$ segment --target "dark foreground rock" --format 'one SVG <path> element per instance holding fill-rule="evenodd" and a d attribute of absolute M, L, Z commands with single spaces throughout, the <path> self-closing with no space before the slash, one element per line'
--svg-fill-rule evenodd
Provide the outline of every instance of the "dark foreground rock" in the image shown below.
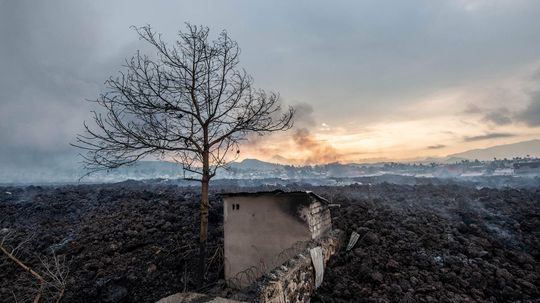
<path fill-rule="evenodd" d="M 540 189 L 485 189 L 447 184 L 401 185 L 383 183 L 371 186 L 355 185 L 340 187 L 316 187 L 292 185 L 284 190 L 312 190 L 343 206 L 334 212 L 334 225 L 350 234 L 353 230 L 360 234 L 360 239 L 354 249 L 348 252 L 341 251 L 330 260 L 322 284 L 312 301 L 321 302 L 538 302 L 540 297 Z M 188 291 L 230 294 L 229 290 L 223 288 L 222 231 L 222 206 L 215 192 L 226 191 L 270 190 L 274 187 L 243 188 L 214 186 L 211 201 L 208 259 L 209 266 L 206 276 L 206 287 L 201 289 L 196 282 L 198 244 L 198 189 L 137 182 L 125 182 L 120 184 L 49 187 L 0 187 L 0 228 L 12 231 L 15 236 L 11 241 L 16 243 L 32 235 L 19 255 L 21 259 L 37 269 L 41 269 L 39 257 L 50 256 L 52 251 L 70 261 L 70 273 L 63 302 L 153 302 L 177 292 Z M 0 302 L 13 302 L 32 295 L 35 288 L 30 279 L 4 257 L 0 255 Z"/>
<path fill-rule="evenodd" d="M 336 215 L 339 228 L 360 233 L 360 239 L 353 250 L 340 252 L 331 259 L 325 274 L 325 281 L 313 299 L 315 302 L 540 302 L 540 190 L 529 191 L 509 189 L 501 190 L 484 189 L 480 190 L 467 190 L 459 187 L 403 186 L 382 185 L 371 190 L 376 199 L 361 198 L 356 200 L 342 199 L 343 207 Z M 385 196 L 376 194 L 385 188 L 389 193 Z"/>
<path fill-rule="evenodd" d="M 71 269 L 63 302 L 154 302 L 167 295 L 184 290 L 198 290 L 196 279 L 198 259 L 198 203 L 199 195 L 196 189 L 188 189 L 169 186 L 149 186 L 125 183 L 116 185 L 70 186 L 55 188 L 43 187 L 5 188 L 0 191 L 5 199 L 0 201 L 0 228 L 8 228 L 16 232 L 15 244 L 28 236 L 33 237 L 26 245 L 22 259 L 37 270 L 41 269 L 39 257 L 50 256 L 53 250 L 57 254 L 66 256 Z M 222 208 L 213 197 L 208 248 L 209 266 L 206 279 L 210 285 L 222 278 Z M 33 292 L 34 286 L 20 281 L 21 271 L 0 255 L 0 302 L 14 302 L 14 298 L 22 298 Z M 11 193 L 8 197 L 5 192 Z"/>

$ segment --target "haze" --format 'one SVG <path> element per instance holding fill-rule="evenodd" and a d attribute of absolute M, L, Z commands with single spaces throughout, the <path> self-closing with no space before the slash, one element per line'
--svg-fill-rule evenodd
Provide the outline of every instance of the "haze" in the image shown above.
<path fill-rule="evenodd" d="M 307 164 L 335 162 L 366 162 L 382 160 L 402 160 L 446 155 L 471 149 L 540 138 L 540 2 L 533 0 L 363 1 L 83 1 L 20 1 L 0 0 L 0 165 L 33 165 L 73 156 L 78 152 L 68 144 L 82 128 L 82 122 L 90 119 L 91 104 L 84 100 L 96 98 L 106 79 L 120 70 L 124 59 L 145 47 L 129 27 L 150 24 L 169 41 L 174 41 L 176 31 L 184 28 L 184 22 L 207 25 L 215 34 L 225 28 L 242 48 L 241 64 L 254 78 L 257 87 L 279 92 L 285 104 L 292 104 L 299 110 L 295 129 L 272 137 L 254 138 L 242 147 L 241 158 L 252 158 L 281 163 Z"/>

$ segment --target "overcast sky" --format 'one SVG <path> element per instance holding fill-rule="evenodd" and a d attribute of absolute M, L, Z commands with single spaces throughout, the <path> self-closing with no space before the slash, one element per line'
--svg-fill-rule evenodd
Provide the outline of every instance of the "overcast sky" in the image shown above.
<path fill-rule="evenodd" d="M 33 163 L 76 153 L 69 144 L 81 129 L 83 121 L 90 118 L 88 99 L 96 98 L 106 79 L 120 70 L 124 59 L 145 46 L 129 27 L 150 24 L 169 41 L 173 41 L 177 31 L 184 28 L 184 22 L 209 26 L 214 33 L 226 29 L 242 48 L 241 65 L 253 76 L 258 87 L 279 92 L 284 102 L 298 106 L 301 118 L 293 131 L 246 145 L 242 150 L 242 157 L 257 157 L 265 160 L 301 162 L 358 162 L 383 158 L 400 159 L 445 155 L 469 149 L 540 138 L 540 1 L 534 0 L 310 1 L 41 1 L 0 0 L 0 163 Z"/>

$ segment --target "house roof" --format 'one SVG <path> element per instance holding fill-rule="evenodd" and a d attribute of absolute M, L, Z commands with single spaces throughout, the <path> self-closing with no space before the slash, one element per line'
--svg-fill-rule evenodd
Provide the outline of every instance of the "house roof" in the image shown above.
<path fill-rule="evenodd" d="M 291 196 L 296 195 L 307 195 L 325 204 L 329 204 L 328 200 L 310 191 L 285 191 L 279 189 L 272 191 L 245 192 L 223 193 L 218 194 L 223 197 L 230 197 L 247 196 L 251 196 L 255 197 L 257 196 L 261 196 L 276 195 L 274 196 L 283 195 L 287 195 Z"/>

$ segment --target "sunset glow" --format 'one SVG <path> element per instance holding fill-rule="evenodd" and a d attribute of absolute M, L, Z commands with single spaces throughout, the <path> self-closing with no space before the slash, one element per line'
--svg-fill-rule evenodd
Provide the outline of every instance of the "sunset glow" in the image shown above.
<path fill-rule="evenodd" d="M 308 126 L 309 132 L 310 144 L 300 144 L 295 138 L 295 129 L 289 133 L 270 136 L 267 141 L 243 145 L 241 159 L 250 158 L 263 159 L 270 162 L 300 164 L 317 164 L 333 162 L 352 163 L 388 161 L 409 161 L 432 157 L 442 157 L 467 150 L 536 139 L 540 136 L 540 128 L 515 119 L 521 112 L 526 111 L 529 103 L 534 102 L 529 95 L 534 86 L 535 69 L 526 68 L 520 71 L 520 79 L 513 78 L 483 82 L 436 92 L 429 96 L 388 111 L 379 119 L 367 122 L 353 117 L 340 121 L 325 120 L 324 116 L 316 112 L 311 113 L 313 121 L 325 121 Z M 302 121 L 297 129 L 303 129 Z M 497 118 L 502 121 L 491 121 Z"/>

